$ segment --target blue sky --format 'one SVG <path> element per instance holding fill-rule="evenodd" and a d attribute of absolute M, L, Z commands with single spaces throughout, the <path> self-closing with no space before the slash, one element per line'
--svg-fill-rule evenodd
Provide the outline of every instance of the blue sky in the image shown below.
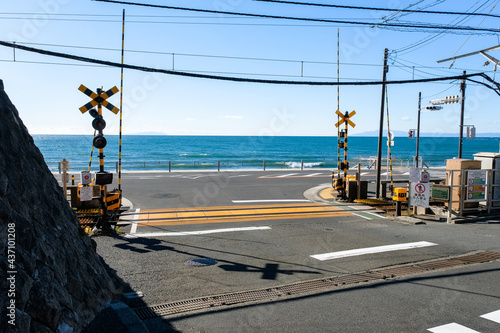
<path fill-rule="evenodd" d="M 384 47 L 390 52 L 388 80 L 405 80 L 460 75 L 464 69 L 469 73 L 484 72 L 495 79 L 494 65 L 484 66 L 486 59 L 479 55 L 456 60 L 451 70 L 451 62 L 437 65 L 438 60 L 491 47 L 500 44 L 498 35 L 458 34 L 417 31 L 397 31 L 377 27 L 253 18 L 132 6 L 82 0 L 3 1 L 0 16 L 0 40 L 43 49 L 116 62 L 121 60 L 122 9 L 126 10 L 125 45 L 125 63 L 163 69 L 231 76 L 282 80 L 337 81 L 337 30 L 340 29 L 340 81 L 381 81 Z M 177 135 L 336 135 L 337 86 L 280 85 L 228 82 L 124 70 L 123 134 L 154 132 Z M 6 90 L 31 134 L 93 134 L 90 117 L 77 109 L 90 99 L 78 90 L 81 83 L 93 90 L 102 86 L 105 90 L 120 85 L 120 69 L 93 65 L 34 54 L 1 46 L 0 51 L 0 75 Z M 310 7 L 243 0 L 182 1 L 141 1 L 147 3 L 236 12 L 381 23 L 390 12 Z M 388 94 L 391 129 L 403 131 L 416 127 L 418 93 L 422 92 L 424 106 L 431 99 L 460 94 L 458 81 L 436 83 L 389 85 Z M 381 86 L 340 86 L 340 108 L 342 112 L 356 110 L 353 133 L 377 130 L 379 121 Z M 494 91 L 473 83 L 468 83 L 466 92 L 465 125 L 475 125 L 478 133 L 499 132 L 498 104 L 500 97 Z M 335 4 L 392 8 L 420 9 L 500 14 L 499 1 L 386 0 L 382 1 L 336 1 Z M 386 22 L 401 23 L 457 24 L 485 28 L 500 27 L 498 18 L 422 14 L 398 15 Z M 421 128 L 424 133 L 459 133 L 460 104 L 449 104 L 438 112 L 422 112 Z M 104 116 L 108 125 L 104 134 L 118 134 L 119 117 L 105 110 Z M 108 100 L 118 107 L 120 103 L 118 94 Z M 500 50 L 489 53 L 500 58 Z M 327 1 L 310 1 L 318 3 L 331 3 Z"/>

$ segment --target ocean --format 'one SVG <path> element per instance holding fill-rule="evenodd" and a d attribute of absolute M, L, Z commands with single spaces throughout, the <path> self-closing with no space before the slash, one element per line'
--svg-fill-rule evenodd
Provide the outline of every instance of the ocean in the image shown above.
<path fill-rule="evenodd" d="M 219 162 L 221 170 L 234 169 L 262 169 L 265 160 L 267 169 L 303 168 L 337 168 L 337 137 L 281 137 L 259 136 L 178 136 L 156 135 L 124 135 L 122 139 L 122 171 L 137 171 L 168 170 L 170 161 L 171 170 L 217 170 Z M 42 153 L 49 169 L 58 172 L 58 162 L 64 158 L 70 162 L 70 169 L 73 173 L 88 170 L 93 137 L 86 135 L 33 135 L 35 143 Z M 422 137 L 420 141 L 419 155 L 429 167 L 445 167 L 446 160 L 458 156 L 459 138 L 441 137 Z M 364 168 L 372 163 L 377 154 L 378 137 L 362 137 L 350 136 L 348 140 L 348 158 L 351 168 L 360 163 Z M 407 167 L 412 165 L 416 149 L 416 140 L 405 137 L 396 137 L 391 152 L 393 165 Z M 462 157 L 470 159 L 478 152 L 499 152 L 499 138 L 480 138 L 470 140 L 463 139 Z M 105 171 L 116 171 L 119 153 L 118 144 L 120 138 L 116 135 L 106 135 L 107 145 L 104 149 Z M 99 167 L 98 150 L 94 148 L 91 171 L 97 171 Z M 383 138 L 382 166 L 386 164 L 387 152 L 387 139 Z"/>

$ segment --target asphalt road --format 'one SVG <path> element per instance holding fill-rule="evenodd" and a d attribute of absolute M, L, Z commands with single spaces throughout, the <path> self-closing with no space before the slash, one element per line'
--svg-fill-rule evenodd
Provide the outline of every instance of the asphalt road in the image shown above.
<path fill-rule="evenodd" d="M 122 227 L 124 234 L 118 237 L 96 237 L 98 252 L 134 291 L 142 291 L 144 305 L 150 306 L 204 296 L 274 287 L 297 282 L 361 272 L 379 268 L 482 251 L 500 252 L 498 224 L 478 224 L 452 225 L 444 223 L 429 223 L 425 225 L 401 224 L 348 204 L 328 203 L 328 212 L 313 212 L 319 208 L 310 194 L 331 180 L 329 172 L 320 170 L 295 171 L 291 170 L 275 171 L 258 171 L 147 173 L 126 173 L 123 177 L 124 196 L 133 203 L 130 225 Z M 146 322 L 151 331 L 161 331 L 160 327 L 167 324 L 182 332 L 425 332 L 429 329 L 439 332 L 447 332 L 434 328 L 453 323 L 459 324 L 479 332 L 499 332 L 500 324 L 479 316 L 500 310 L 500 262 L 486 263 L 399 278 L 327 292 L 323 291 L 300 296 L 230 307 L 222 306 L 194 313 L 188 312 Z M 389 246 L 404 247 L 409 244 L 424 244 L 420 247 L 388 250 L 379 254 L 372 249 Z M 187 264 L 201 258 L 213 259 L 214 265 L 200 267 Z M 343 258 L 338 252 L 368 248 L 365 253 Z M 329 259 L 319 261 L 315 255 L 331 254 Z M 211 217 L 215 208 L 218 218 Z M 455 329 L 450 332 L 468 332 Z"/>

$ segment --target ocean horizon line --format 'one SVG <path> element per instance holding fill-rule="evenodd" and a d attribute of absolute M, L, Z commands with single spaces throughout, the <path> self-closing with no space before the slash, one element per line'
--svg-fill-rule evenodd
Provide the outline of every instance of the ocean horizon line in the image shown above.
<path fill-rule="evenodd" d="M 336 138 L 337 135 L 274 135 L 244 135 L 222 134 L 157 134 L 135 133 L 128 134 L 122 134 L 122 136 L 156 136 L 179 137 L 264 137 L 301 138 Z M 418 136 L 421 138 L 459 138 L 458 133 L 422 133 Z M 29 134 L 33 136 L 93 136 L 93 133 L 81 134 L 76 134 L 72 133 L 68 134 Z M 476 133 L 476 138 L 498 138 L 500 141 L 500 133 Z M 369 135 L 361 133 L 356 134 L 349 134 L 349 137 L 378 138 L 378 135 Z M 408 137 L 406 135 L 395 133 L 393 137 L 401 138 Z M 120 134 L 105 134 L 105 136 L 117 137 Z M 387 137 L 387 132 L 383 132 L 383 137 Z"/>

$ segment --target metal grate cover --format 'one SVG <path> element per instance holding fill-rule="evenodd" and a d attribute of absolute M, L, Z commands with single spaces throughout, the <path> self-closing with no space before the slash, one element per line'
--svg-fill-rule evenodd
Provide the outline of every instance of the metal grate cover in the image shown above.
<path fill-rule="evenodd" d="M 483 263 L 500 259 L 500 253 L 492 252 L 476 252 L 478 253 L 468 254 L 451 258 L 432 260 L 419 263 L 406 264 L 401 266 L 377 269 L 365 272 L 299 282 L 270 288 L 224 294 L 179 301 L 148 307 L 135 308 L 134 310 L 138 317 L 143 320 L 185 312 L 211 308 L 226 305 L 276 299 L 284 296 L 295 295 L 319 291 L 334 290 L 364 283 L 396 278 L 418 273 L 424 273 L 439 269 L 444 269 L 457 268 L 465 265 Z"/>

